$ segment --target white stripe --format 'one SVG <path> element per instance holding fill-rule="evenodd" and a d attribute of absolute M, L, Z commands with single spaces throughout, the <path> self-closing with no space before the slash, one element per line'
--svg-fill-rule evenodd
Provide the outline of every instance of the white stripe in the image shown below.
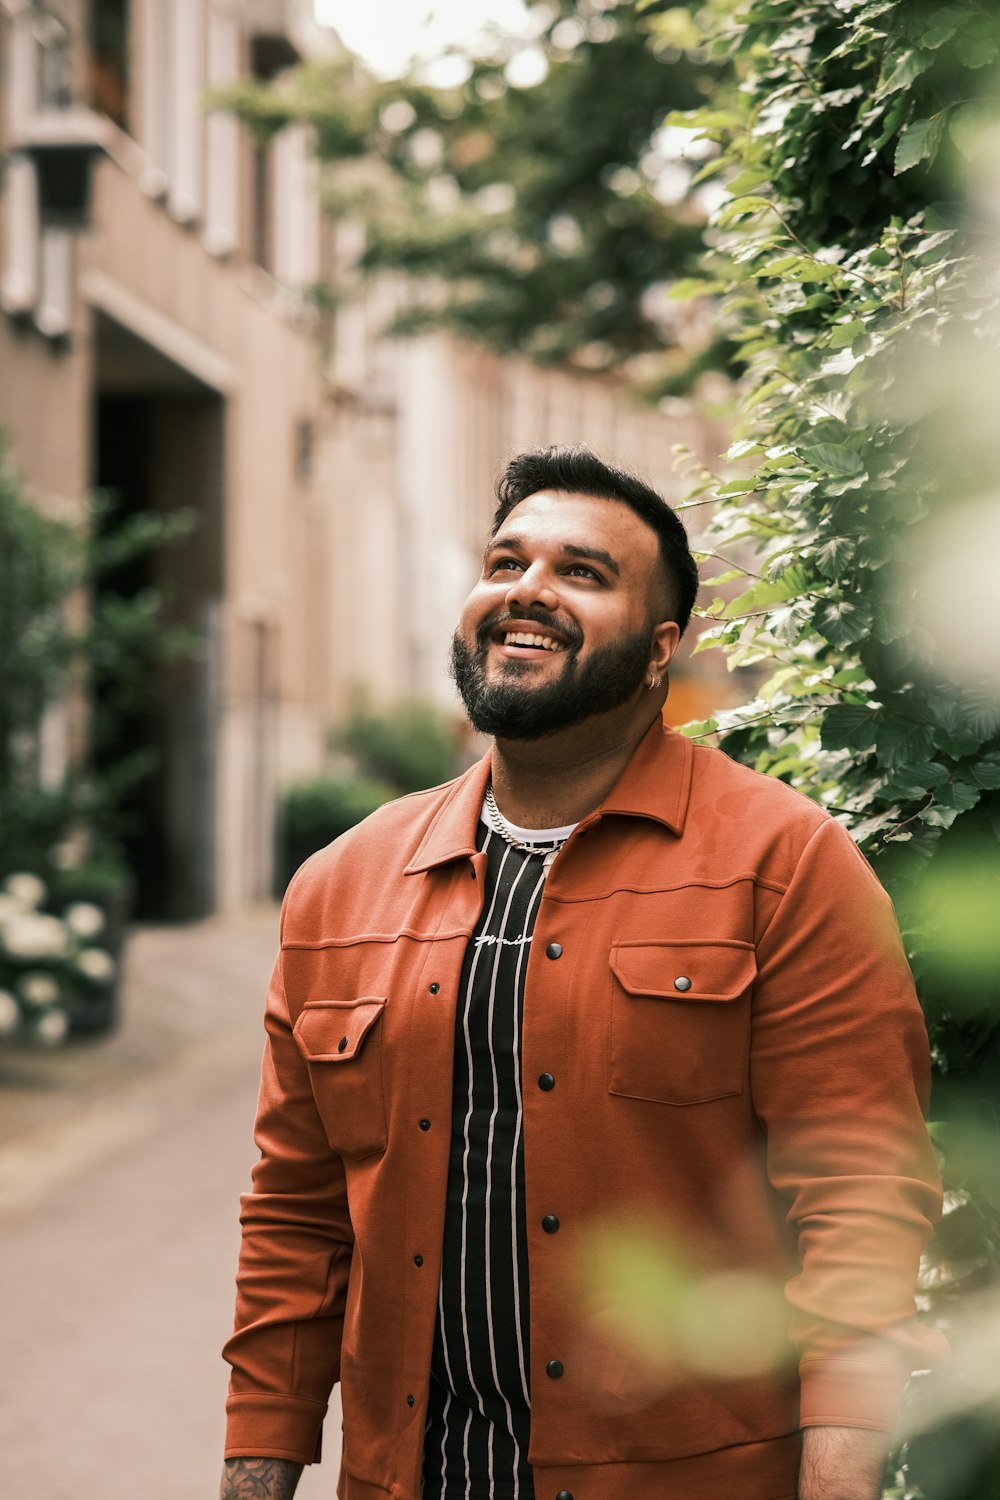
<path fill-rule="evenodd" d="M 446 1398 L 443 1410 L 443 1432 L 441 1444 L 441 1494 L 446 1494 L 448 1477 L 447 1472 L 447 1441 L 449 1433 L 448 1418 L 452 1398 L 450 1390 L 446 1392 Z"/>
<path fill-rule="evenodd" d="M 499 1107 L 499 1087 L 493 1041 L 493 1026 L 499 967 L 503 946 L 497 945 L 491 978 L 487 1020 L 493 1091 L 493 1108 L 490 1116 L 486 1164 L 485 1259 L 487 1321 L 489 1345 L 494 1386 L 506 1409 L 508 1431 L 515 1446 L 515 1483 L 520 1460 L 520 1449 L 514 1429 L 512 1408 L 506 1394 L 501 1390 L 496 1357 L 493 1305 L 492 1266 L 490 1243 L 492 1184 L 492 1156 L 495 1124 Z M 525 860 L 513 881 L 499 929 L 503 933 L 523 875 L 530 870 L 529 861 Z M 515 1049 L 514 1058 L 515 1085 L 518 1101 L 515 1135 L 519 1134 L 521 1113 L 518 1058 Z M 512 1268 L 515 1297 L 513 1319 L 518 1332 L 520 1350 L 519 1308 L 516 1298 L 517 1279 L 516 1249 Z M 515 1036 L 517 1027 L 517 979 L 512 990 Z M 490 1478 L 492 1487 L 492 1425 L 490 1435 Z M 512 1199 L 516 1199 L 516 1183 L 512 1175 Z M 533 895 L 528 906 L 529 911 Z"/>
<path fill-rule="evenodd" d="M 469 1077 L 467 1110 L 464 1123 L 464 1146 L 462 1164 L 463 1173 L 461 1254 L 460 1261 L 460 1299 L 466 1366 L 470 1385 L 478 1401 L 480 1414 L 485 1416 L 485 1405 L 473 1374 L 466 1302 L 466 1269 L 468 1234 L 468 1205 L 470 1138 L 470 1130 L 474 1101 L 474 1069 L 469 1021 L 476 974 L 482 949 L 476 949 L 470 970 L 463 1015 L 463 1028 Z M 505 845 L 486 921 L 486 926 L 492 920 L 498 898 L 504 866 L 512 849 Z M 488 854 L 489 842 L 488 837 L 486 847 Z"/>
<path fill-rule="evenodd" d="M 522 1387 L 525 1403 L 530 1411 L 530 1396 L 526 1367 L 521 1319 L 519 1315 L 520 1295 L 517 1244 L 518 1207 L 516 1166 L 519 1146 L 523 1133 L 523 1103 L 520 1058 L 520 1036 L 516 998 L 520 989 L 520 980 L 526 949 L 519 951 L 514 981 L 513 1042 L 515 1062 L 515 1087 L 517 1104 L 515 1136 L 511 1172 L 511 1218 L 513 1283 L 515 1314 L 514 1319 Z M 532 912 L 545 884 L 546 874 L 543 868 L 529 901 L 525 925 L 534 930 Z"/>
<path fill-rule="evenodd" d="M 471 1408 L 467 1414 L 463 1442 L 463 1451 L 465 1466 L 465 1500 L 471 1500 L 471 1469 L 468 1439 L 472 1420 Z"/>

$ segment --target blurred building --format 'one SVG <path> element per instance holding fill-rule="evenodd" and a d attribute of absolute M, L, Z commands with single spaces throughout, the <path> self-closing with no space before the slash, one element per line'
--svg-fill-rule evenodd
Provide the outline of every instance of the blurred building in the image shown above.
<path fill-rule="evenodd" d="M 122 512 L 193 508 L 199 521 L 188 541 L 136 567 L 124 586 L 166 585 L 177 618 L 197 624 L 205 642 L 199 660 L 163 674 L 152 715 L 126 732 L 156 752 L 158 765 L 135 806 L 144 830 L 131 847 L 145 915 L 193 916 L 271 894 L 276 801 L 284 783 L 322 763 L 326 730 L 362 686 L 377 703 L 411 695 L 453 703 L 443 663 L 458 607 L 477 571 L 496 464 L 513 449 L 538 442 L 583 440 L 628 460 L 670 491 L 674 442 L 717 452 L 714 432 L 637 409 L 614 385 L 539 371 L 520 359 L 500 359 L 435 336 L 400 344 L 381 335 L 400 290 L 390 281 L 325 319 L 309 291 L 330 273 L 346 274 L 357 253 L 357 228 L 321 220 L 308 132 L 293 126 L 265 146 L 205 102 L 206 91 L 249 75 L 268 79 L 298 60 L 337 48 L 336 36 L 315 24 L 308 0 L 0 0 L 0 151 L 7 160 L 0 188 L 0 418 L 15 459 L 39 505 L 78 512 L 95 485 L 115 491 Z M 97 139 L 90 228 L 68 224 L 73 175 Z M 69 709 L 47 736 L 48 773 L 56 777 L 77 748 Z M 710 706 L 704 694 L 677 707 L 678 721 Z"/>

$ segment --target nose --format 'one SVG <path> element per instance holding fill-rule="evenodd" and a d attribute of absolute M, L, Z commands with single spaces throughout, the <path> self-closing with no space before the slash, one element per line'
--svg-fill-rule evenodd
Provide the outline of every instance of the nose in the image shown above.
<path fill-rule="evenodd" d="M 537 561 L 516 576 L 505 593 L 505 601 L 508 608 L 512 609 L 518 605 L 525 606 L 537 605 L 550 611 L 554 611 L 558 604 L 558 598 L 550 576 L 541 561 Z"/>

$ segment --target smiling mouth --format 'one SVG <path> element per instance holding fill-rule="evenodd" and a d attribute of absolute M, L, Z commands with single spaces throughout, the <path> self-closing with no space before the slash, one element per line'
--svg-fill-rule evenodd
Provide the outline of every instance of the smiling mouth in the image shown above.
<path fill-rule="evenodd" d="M 541 649 L 555 653 L 565 652 L 566 648 L 565 644 L 551 637 L 523 631 L 501 631 L 496 638 L 499 643 L 509 647 L 515 647 L 525 649 Z"/>

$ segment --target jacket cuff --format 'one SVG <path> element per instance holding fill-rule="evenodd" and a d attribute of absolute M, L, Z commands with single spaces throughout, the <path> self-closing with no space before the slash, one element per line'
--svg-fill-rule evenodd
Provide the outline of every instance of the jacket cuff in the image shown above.
<path fill-rule="evenodd" d="M 230 1395 L 226 1403 L 227 1421 L 225 1457 L 275 1457 L 305 1464 L 320 1462 L 321 1453 L 322 1423 L 328 1409 L 326 1403 L 276 1394 L 239 1393 Z"/>
<path fill-rule="evenodd" d="M 817 1355 L 804 1357 L 800 1364 L 800 1426 L 841 1426 L 888 1432 L 892 1432 L 898 1425 L 904 1388 L 909 1376 L 909 1368 L 901 1361 L 878 1363 L 859 1359 Z"/>

